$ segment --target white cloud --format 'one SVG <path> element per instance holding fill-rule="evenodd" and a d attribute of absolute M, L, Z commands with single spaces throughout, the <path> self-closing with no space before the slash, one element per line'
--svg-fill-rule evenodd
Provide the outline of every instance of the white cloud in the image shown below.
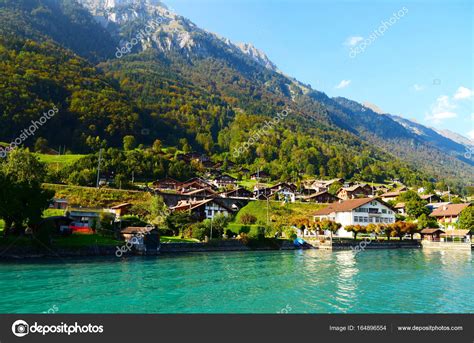
<path fill-rule="evenodd" d="M 349 86 L 351 82 L 351 80 L 342 80 L 339 84 L 334 87 L 337 89 L 341 89 L 345 88 Z"/>
<path fill-rule="evenodd" d="M 433 124 L 440 124 L 443 120 L 455 118 L 459 115 L 453 111 L 456 109 L 456 105 L 452 104 L 450 100 L 449 96 L 444 95 L 437 98 L 435 103 L 431 107 L 431 111 L 426 117 L 427 120 L 432 121 Z"/>
<path fill-rule="evenodd" d="M 346 45 L 351 47 L 356 45 L 365 38 L 361 37 L 362 36 L 351 36 L 346 39 L 345 44 Z"/>
<path fill-rule="evenodd" d="M 418 92 L 424 90 L 424 86 L 418 84 L 414 84 L 412 87 L 413 90 Z"/>
<path fill-rule="evenodd" d="M 470 89 L 462 86 L 460 86 L 454 95 L 454 99 L 459 100 L 463 99 L 467 99 L 473 96 L 474 92 Z"/>

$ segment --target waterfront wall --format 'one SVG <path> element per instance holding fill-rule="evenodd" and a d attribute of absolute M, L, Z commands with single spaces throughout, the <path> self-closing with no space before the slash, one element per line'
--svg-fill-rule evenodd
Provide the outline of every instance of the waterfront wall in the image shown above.
<path fill-rule="evenodd" d="M 97 256 L 114 256 L 117 249 L 115 246 L 90 246 L 74 248 L 46 248 L 24 247 L 17 246 L 4 249 L 0 255 L 0 259 L 10 259 L 33 258 L 55 258 L 74 257 Z"/>
<path fill-rule="evenodd" d="M 157 255 L 161 253 L 176 253 L 199 252 L 238 251 L 273 250 L 290 250 L 295 249 L 291 241 L 279 241 L 277 245 L 275 242 L 266 242 L 255 246 L 251 245 L 248 246 L 237 240 L 222 241 L 206 243 L 161 243 L 159 251 L 147 251 L 146 253 L 135 251 L 125 252 L 120 256 L 147 255 Z M 73 248 L 46 248 L 24 247 L 18 246 L 5 249 L 1 249 L 0 259 L 42 258 L 60 258 L 73 257 L 116 256 L 117 246 L 93 246 Z"/>
<path fill-rule="evenodd" d="M 169 253 L 192 252 L 201 252 L 224 251 L 239 251 L 272 250 L 294 250 L 295 248 L 291 241 L 281 241 L 279 245 L 269 244 L 264 244 L 257 246 L 248 246 L 237 240 L 230 240 L 226 241 L 222 241 L 209 243 L 162 243 L 160 249 L 160 253 Z"/>
<path fill-rule="evenodd" d="M 123 256 L 142 255 L 152 255 L 174 253 L 203 252 L 248 251 L 283 250 L 294 250 L 295 248 L 291 241 L 278 241 L 270 240 L 262 242 L 256 242 L 246 245 L 237 240 L 226 240 L 222 241 L 205 243 L 161 243 L 159 251 L 147 251 L 146 253 L 134 252 L 124 253 Z M 6 250 L 1 248 L 0 259 L 42 258 L 90 257 L 99 256 L 116 256 L 117 246 L 87 246 L 89 247 L 71 248 L 44 249 L 31 247 L 12 247 Z M 419 241 L 391 241 L 389 242 L 374 242 L 368 243 L 364 246 L 364 250 L 369 249 L 392 249 L 421 248 Z M 352 242 L 333 242 L 332 246 L 326 245 L 319 247 L 316 242 L 307 241 L 314 248 L 338 250 L 349 250 L 357 248 L 362 241 Z"/>
<path fill-rule="evenodd" d="M 381 242 L 375 241 L 365 241 L 361 240 L 355 241 L 341 241 L 343 242 L 333 241 L 332 245 L 327 241 L 322 244 L 318 240 L 314 239 L 306 239 L 305 237 L 305 241 L 311 245 L 316 248 L 324 249 L 341 250 L 350 250 L 355 249 L 362 244 L 364 245 L 364 250 L 371 249 L 400 249 L 419 248 L 422 246 L 418 240 L 409 241 L 411 240 L 394 240 Z"/>

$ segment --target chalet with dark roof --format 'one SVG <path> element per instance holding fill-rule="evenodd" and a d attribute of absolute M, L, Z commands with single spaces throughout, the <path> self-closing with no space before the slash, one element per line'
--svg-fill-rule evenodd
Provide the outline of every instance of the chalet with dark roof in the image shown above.
<path fill-rule="evenodd" d="M 344 200 L 359 198 L 364 198 L 368 197 L 373 194 L 373 192 L 372 187 L 366 184 L 358 184 L 348 187 L 343 187 L 337 191 L 337 197 Z"/>
<path fill-rule="evenodd" d="M 223 197 L 231 198 L 235 198 L 250 199 L 254 197 L 254 194 L 250 191 L 244 188 L 238 188 L 238 189 L 223 193 Z"/>
<path fill-rule="evenodd" d="M 235 178 L 227 174 L 223 174 L 216 177 L 213 182 L 214 185 L 219 188 L 224 187 L 230 186 L 234 186 L 236 185 L 238 180 Z"/>
<path fill-rule="evenodd" d="M 213 199 L 193 200 L 180 200 L 176 206 L 170 208 L 171 211 L 175 212 L 182 212 L 189 211 L 195 218 L 199 220 L 212 219 L 218 214 L 230 215 L 234 213 L 237 209 L 227 206 L 221 199 L 221 201 L 217 198 L 211 198 Z"/>
<path fill-rule="evenodd" d="M 254 173 L 250 175 L 250 178 L 253 180 L 269 179 L 270 177 L 270 175 L 264 171 L 260 171 L 255 173 Z"/>
<path fill-rule="evenodd" d="M 152 183 L 154 189 L 159 190 L 177 190 L 181 184 L 182 183 L 170 177 L 166 177 L 166 178 L 158 180 Z"/>
<path fill-rule="evenodd" d="M 209 188 L 214 189 L 214 185 L 207 181 L 197 177 L 190 179 L 180 185 L 178 190 L 182 193 L 186 193 L 195 190 Z"/>
<path fill-rule="evenodd" d="M 310 202 L 319 203 L 331 203 L 339 201 L 341 199 L 327 191 L 321 191 L 323 192 L 318 192 L 310 195 L 303 198 L 303 200 Z"/>

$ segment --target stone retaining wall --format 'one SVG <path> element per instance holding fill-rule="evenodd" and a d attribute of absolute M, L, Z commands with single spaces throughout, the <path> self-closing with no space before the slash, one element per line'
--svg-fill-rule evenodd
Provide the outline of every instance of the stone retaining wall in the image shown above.
<path fill-rule="evenodd" d="M 291 241 L 280 242 L 282 246 L 271 245 L 252 247 L 247 246 L 237 240 L 222 241 L 209 243 L 161 243 L 160 251 L 148 251 L 146 252 L 132 251 L 121 254 L 120 256 L 145 255 L 157 255 L 161 253 L 207 252 L 224 251 L 241 251 L 264 250 L 290 250 L 295 249 Z M 0 247 L 0 259 L 44 258 L 60 258 L 73 257 L 116 256 L 117 250 L 117 246 L 89 246 L 91 247 L 71 248 L 59 248 L 51 249 L 47 248 L 23 247 Z"/>

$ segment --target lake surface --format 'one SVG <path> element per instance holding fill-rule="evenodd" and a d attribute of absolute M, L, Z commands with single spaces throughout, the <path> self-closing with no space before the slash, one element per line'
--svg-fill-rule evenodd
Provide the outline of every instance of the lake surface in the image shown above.
<path fill-rule="evenodd" d="M 45 312 L 70 313 L 315 313 L 474 313 L 474 266 L 471 252 L 449 252 L 408 249 L 404 250 L 367 250 L 356 254 L 351 251 L 321 251 L 317 250 L 213 253 L 202 253 L 152 257 L 135 257 L 126 259 L 110 258 L 55 261 L 1 262 L 0 267 L 0 313 L 41 313 Z"/>

